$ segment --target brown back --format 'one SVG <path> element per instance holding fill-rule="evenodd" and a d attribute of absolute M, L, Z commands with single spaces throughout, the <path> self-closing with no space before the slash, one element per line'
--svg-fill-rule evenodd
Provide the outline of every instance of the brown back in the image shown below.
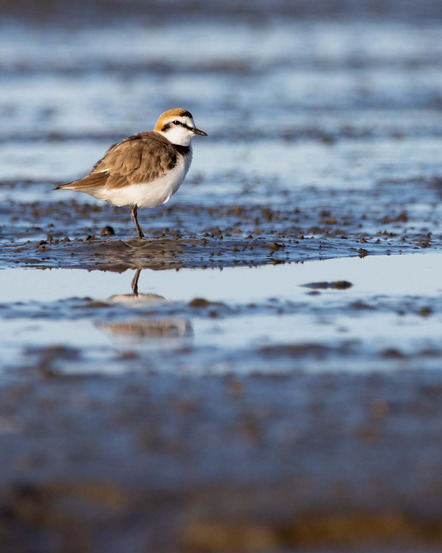
<path fill-rule="evenodd" d="M 103 186 L 112 189 L 134 184 L 148 183 L 163 175 L 176 165 L 178 152 L 176 147 L 160 134 L 153 131 L 148 131 L 133 135 L 110 147 L 102 159 L 98 161 L 90 173 L 86 176 L 65 186 L 77 189 L 92 188 Z"/>

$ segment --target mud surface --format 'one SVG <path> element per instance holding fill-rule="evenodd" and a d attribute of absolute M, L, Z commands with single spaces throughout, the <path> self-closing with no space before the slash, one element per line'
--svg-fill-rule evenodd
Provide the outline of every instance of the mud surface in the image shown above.
<path fill-rule="evenodd" d="M 442 382 L 440 373 L 402 373 L 398 375 L 294 375 L 286 377 L 188 377 L 135 374 L 121 378 L 40 377 L 33 371 L 1 388 L 2 544 L 5 551 L 191 551 L 438 551 L 442 536 L 440 431 Z"/>
<path fill-rule="evenodd" d="M 0 373 L 0 550 L 10 553 L 231 552 L 436 552 L 442 547 L 441 458 L 442 330 L 440 201 L 442 193 L 442 36 L 440 2 L 242 2 L 69 2 L 50 0 L 36 3 L 3 2 L 0 8 Z M 176 105 L 189 109 L 209 138 L 194 141 L 194 162 L 184 185 L 165 207 L 138 212 L 147 240 L 136 239 L 128 209 L 99 204 L 84 195 L 53 190 L 57 185 L 82 176 L 115 140 L 153 126 L 158 113 Z"/>
<path fill-rule="evenodd" d="M 438 199 L 441 182 L 435 178 L 380 184 L 373 189 L 345 191 L 346 202 L 342 202 L 344 191 L 331 190 L 303 190 L 302 194 L 288 191 L 283 195 L 285 205 L 276 207 L 248 204 L 251 199 L 258 200 L 259 194 L 252 191 L 232 195 L 237 203 L 233 205 L 202 206 L 190 203 L 141 212 L 140 221 L 148 221 L 146 241 L 131 237 L 134 232 L 127 209 L 64 200 L 45 202 L 4 202 L 0 209 L 4 226 L 2 259 L 4 266 L 56 267 L 113 270 L 121 271 L 127 268 L 144 268 L 163 269 L 183 267 L 220 267 L 236 265 L 253 265 L 371 254 L 396 254 L 440 247 L 441 235 L 438 229 L 440 210 Z M 261 194 L 272 198 L 283 191 L 274 186 Z M 204 195 L 203 190 L 197 189 L 193 195 Z M 109 226 L 116 236 L 107 236 Z M 52 192 L 59 198 L 60 192 Z M 11 240 L 11 228 L 15 234 Z M 26 185 L 20 184 L 21 192 Z"/>

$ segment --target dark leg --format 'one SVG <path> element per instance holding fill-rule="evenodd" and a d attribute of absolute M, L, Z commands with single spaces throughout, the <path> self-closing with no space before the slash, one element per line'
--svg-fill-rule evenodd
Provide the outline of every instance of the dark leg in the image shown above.
<path fill-rule="evenodd" d="M 132 291 L 135 296 L 138 296 L 138 282 L 141 271 L 141 269 L 137 269 L 135 273 L 134 277 L 131 283 L 131 285 Z"/>
<path fill-rule="evenodd" d="M 139 225 L 137 218 L 137 212 L 138 208 L 137 205 L 133 205 L 131 209 L 131 218 L 136 228 L 138 235 L 139 238 L 144 238 L 144 235 Z"/>

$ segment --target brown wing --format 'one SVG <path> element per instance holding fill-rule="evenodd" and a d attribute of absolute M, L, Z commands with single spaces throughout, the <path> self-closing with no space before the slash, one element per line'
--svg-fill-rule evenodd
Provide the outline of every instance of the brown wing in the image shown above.
<path fill-rule="evenodd" d="M 70 188 L 80 190 L 102 186 L 112 189 L 134 184 L 151 182 L 171 169 L 175 166 L 177 159 L 176 149 L 168 140 L 158 133 L 151 131 L 135 134 L 110 147 L 102 159 L 98 161 L 90 173 L 81 179 L 59 187 L 60 188 Z"/>

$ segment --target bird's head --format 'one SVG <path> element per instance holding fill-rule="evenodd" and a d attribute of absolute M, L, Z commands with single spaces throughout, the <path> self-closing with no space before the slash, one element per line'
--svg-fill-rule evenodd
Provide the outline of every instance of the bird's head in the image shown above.
<path fill-rule="evenodd" d="M 168 110 L 159 116 L 154 130 L 167 138 L 172 144 L 183 146 L 189 146 L 191 140 L 195 135 L 208 136 L 205 132 L 196 128 L 191 113 L 186 110 L 181 108 Z"/>

